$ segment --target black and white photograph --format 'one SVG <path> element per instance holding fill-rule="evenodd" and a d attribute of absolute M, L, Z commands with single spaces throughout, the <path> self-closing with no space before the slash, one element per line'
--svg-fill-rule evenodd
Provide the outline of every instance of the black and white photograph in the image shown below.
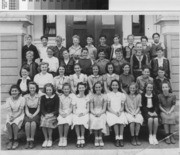
<path fill-rule="evenodd" d="M 134 154 L 143 153 L 147 149 L 155 150 L 172 149 L 179 149 L 179 15 L 157 14 L 122 14 L 118 13 L 96 14 L 58 14 L 44 13 L 36 15 L 32 14 L 5 13 L 0 15 L 1 85 L 1 149 L 7 153 L 10 150 L 19 150 L 23 151 L 38 150 L 46 150 L 51 151 L 56 150 L 64 150 L 68 151 L 81 150 L 85 154 L 92 150 L 116 151 L 117 150 L 134 151 Z"/>

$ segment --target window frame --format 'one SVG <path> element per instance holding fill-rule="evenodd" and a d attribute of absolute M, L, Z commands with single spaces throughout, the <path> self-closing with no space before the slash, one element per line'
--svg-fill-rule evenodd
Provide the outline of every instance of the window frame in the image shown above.
<path fill-rule="evenodd" d="M 134 33 L 133 30 L 133 15 L 131 16 L 132 24 L 131 22 L 132 26 L 131 24 L 132 28 L 132 34 L 135 36 L 144 36 L 145 34 L 145 15 L 137 15 L 139 16 L 143 16 L 143 24 L 142 22 L 143 26 L 142 24 L 143 28 L 143 32 L 142 33 L 138 32 L 140 33 Z M 140 25 L 141 25 L 141 24 L 140 23 Z"/>

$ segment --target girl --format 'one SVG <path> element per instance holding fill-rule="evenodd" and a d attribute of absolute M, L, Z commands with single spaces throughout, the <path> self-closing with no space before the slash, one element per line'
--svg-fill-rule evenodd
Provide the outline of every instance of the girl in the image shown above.
<path fill-rule="evenodd" d="M 124 112 L 124 103 L 126 99 L 126 98 L 125 94 L 122 93 L 120 88 L 118 80 L 112 80 L 110 86 L 110 92 L 107 94 L 108 98 L 108 111 L 106 112 L 107 116 L 107 123 L 110 127 L 113 126 L 115 134 L 115 146 L 119 147 L 119 146 L 123 147 L 124 145 L 123 138 L 124 126 L 128 123 Z"/>
<path fill-rule="evenodd" d="M 158 144 L 158 141 L 156 137 L 157 132 L 158 128 L 158 109 L 159 111 L 158 99 L 156 95 L 156 94 L 153 93 L 153 84 L 152 82 L 148 82 L 147 84 L 146 82 L 144 89 L 145 89 L 143 94 L 142 95 L 142 114 L 146 123 L 147 123 L 149 132 L 149 143 L 154 145 Z"/>
<path fill-rule="evenodd" d="M 130 74 L 130 64 L 128 63 L 124 63 L 122 66 L 123 72 L 120 76 L 119 78 L 119 82 L 121 83 L 122 90 L 124 93 L 128 93 L 128 89 L 130 84 L 133 82 L 134 82 L 134 76 Z"/>
<path fill-rule="evenodd" d="M 87 87 L 85 83 L 81 82 L 79 84 L 78 82 L 77 88 L 76 95 L 73 102 L 74 102 L 73 109 L 73 124 L 72 128 L 75 127 L 75 129 L 77 137 L 77 142 L 76 146 L 79 148 L 80 147 L 84 147 L 85 141 L 84 136 L 85 132 L 85 128 L 88 129 L 89 127 L 89 97 L 87 96 L 88 92 L 86 87 Z"/>
<path fill-rule="evenodd" d="M 37 126 L 38 124 L 39 126 L 40 120 L 39 114 L 40 108 L 40 96 L 38 94 L 39 89 L 37 84 L 33 82 L 30 82 L 28 85 L 28 94 L 24 96 L 25 98 L 25 117 L 24 121 L 25 125 L 25 130 L 27 141 L 25 149 L 31 148 L 31 150 L 34 146 L 34 138 Z"/>
<path fill-rule="evenodd" d="M 28 75 L 29 75 L 29 73 L 30 69 L 28 65 L 24 66 L 23 66 L 20 71 L 20 75 L 21 77 L 22 78 L 18 79 L 17 84 L 20 88 L 23 96 L 26 94 L 27 94 L 28 86 L 28 84 L 31 80 Z"/>
<path fill-rule="evenodd" d="M 60 138 L 58 145 L 59 146 L 67 146 L 67 138 L 69 127 L 70 126 L 72 125 L 72 99 L 70 95 L 71 90 L 70 85 L 69 83 L 64 83 L 62 88 L 63 90 L 63 95 L 60 96 L 60 100 L 59 115 L 57 119 L 58 121 L 58 128 L 60 137 L 59 140 Z"/>
<path fill-rule="evenodd" d="M 167 144 L 173 143 L 171 144 L 175 144 L 176 142 L 173 135 L 170 135 L 174 133 L 176 121 L 176 116 L 174 111 L 176 102 L 176 96 L 171 93 L 169 93 L 170 88 L 169 83 L 165 82 L 163 82 L 162 85 L 162 89 L 163 93 L 158 95 L 159 100 L 159 104 L 160 110 L 161 111 L 160 115 L 162 119 L 162 123 L 164 126 L 166 136 L 171 136 L 169 137 L 171 138 L 167 137 L 165 141 Z"/>
<path fill-rule="evenodd" d="M 141 114 L 140 107 L 142 106 L 141 103 L 141 96 L 142 95 L 138 94 L 138 89 L 136 83 L 135 84 L 134 82 L 129 85 L 129 92 L 126 96 L 125 111 L 126 109 L 126 117 L 130 125 L 131 140 L 131 144 L 134 145 L 141 145 L 141 143 L 138 138 L 139 134 L 140 128 L 143 122 L 143 118 Z"/>
<path fill-rule="evenodd" d="M 103 94 L 104 90 L 103 89 L 102 83 L 98 81 L 98 82 L 95 83 L 93 87 L 93 94 L 90 101 L 90 110 L 91 114 L 90 115 L 90 129 L 94 131 L 95 135 L 95 140 L 94 145 L 97 146 L 104 146 L 104 143 L 102 139 L 102 133 L 107 134 L 106 125 L 106 113 L 105 115 L 107 104 L 107 99 L 106 95 Z"/>
<path fill-rule="evenodd" d="M 111 63 L 107 63 L 106 68 L 106 73 L 107 74 L 103 75 L 104 86 L 105 90 L 106 93 L 110 92 L 110 87 L 111 81 L 117 79 L 115 80 L 119 80 L 119 75 L 115 74 L 114 71 L 114 65 L 110 62 Z"/>
<path fill-rule="evenodd" d="M 42 145 L 42 147 L 51 147 L 52 145 L 52 133 L 54 128 L 56 128 L 57 124 L 57 120 L 59 105 L 59 98 L 55 92 L 55 90 L 52 84 L 51 83 L 47 83 L 44 87 L 44 92 L 46 94 L 41 97 L 40 105 L 41 119 L 40 127 L 41 125 L 43 133 L 45 140 Z"/>
<path fill-rule="evenodd" d="M 87 76 L 86 75 L 81 73 L 81 68 L 79 64 L 75 64 L 74 67 L 75 74 L 71 75 L 70 74 L 70 78 L 71 88 L 73 93 L 76 93 L 77 88 L 77 84 L 80 82 L 84 82 L 87 83 Z"/>
<path fill-rule="evenodd" d="M 64 66 L 60 66 L 59 69 L 59 75 L 54 78 L 54 86 L 58 94 L 61 95 L 63 93 L 62 88 L 64 83 L 70 83 L 70 80 L 68 76 L 64 76 L 65 71 L 65 67 Z"/>
<path fill-rule="evenodd" d="M 123 47 L 122 46 L 120 43 L 120 36 L 116 34 L 116 36 L 115 34 L 113 40 L 114 44 L 112 44 L 111 49 L 110 60 L 115 59 L 116 59 L 116 54 L 115 53 L 116 49 L 120 48 L 122 50 Z"/>
<path fill-rule="evenodd" d="M 21 96 L 21 92 L 20 88 L 16 85 L 12 85 L 9 92 L 10 96 L 6 101 L 6 107 L 8 111 L 8 113 L 6 122 L 7 132 L 8 130 L 9 141 L 7 145 L 7 149 L 15 149 L 19 146 L 18 139 L 17 139 L 19 128 L 20 130 L 24 119 L 24 109 L 25 101 L 24 97 Z"/>
<path fill-rule="evenodd" d="M 97 65 L 93 65 L 92 68 L 93 75 L 90 75 L 88 78 L 88 82 L 91 92 L 93 92 L 93 87 L 96 82 L 100 81 L 102 84 L 103 81 L 102 76 L 99 75 L 99 66 Z"/>
<path fill-rule="evenodd" d="M 75 61 L 79 59 L 81 57 L 81 53 L 82 47 L 79 45 L 80 41 L 80 37 L 78 35 L 74 35 L 72 38 L 73 40 L 73 44 L 69 49 L 70 57 L 74 57 L 73 58 Z"/>

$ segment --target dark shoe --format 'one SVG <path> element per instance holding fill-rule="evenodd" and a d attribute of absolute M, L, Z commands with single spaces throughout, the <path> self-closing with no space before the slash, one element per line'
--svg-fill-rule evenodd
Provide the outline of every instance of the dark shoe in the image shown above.
<path fill-rule="evenodd" d="M 12 149 L 14 149 L 18 148 L 19 144 L 19 143 L 16 139 L 13 144 Z"/>
<path fill-rule="evenodd" d="M 118 147 L 120 146 L 119 143 L 120 145 L 119 140 L 115 140 L 115 146 Z"/>
<path fill-rule="evenodd" d="M 123 139 L 121 139 L 120 141 L 119 139 L 119 143 L 120 147 L 123 147 L 124 145 Z"/>
<path fill-rule="evenodd" d="M 34 148 L 34 141 L 30 141 L 29 149 L 30 147 L 30 149 Z"/>
<path fill-rule="evenodd" d="M 141 145 L 141 141 L 140 143 L 138 136 L 135 136 L 136 142 L 139 147 Z"/>
<path fill-rule="evenodd" d="M 136 140 L 134 136 L 132 136 L 131 143 L 132 145 L 136 146 L 137 144 L 136 145 Z"/>
<path fill-rule="evenodd" d="M 171 144 L 170 138 L 168 133 L 166 136 L 167 138 L 165 140 L 166 145 L 167 144 Z"/>
<path fill-rule="evenodd" d="M 174 135 L 171 135 L 170 140 L 172 144 L 175 144 L 176 142 L 175 138 L 174 140 Z"/>
<path fill-rule="evenodd" d="M 7 149 L 9 150 L 12 149 L 13 144 L 13 140 L 10 140 L 7 145 Z"/>
<path fill-rule="evenodd" d="M 83 148 L 84 146 L 84 144 L 80 144 L 80 147 Z"/>
<path fill-rule="evenodd" d="M 81 147 L 81 144 L 76 144 L 76 147 L 79 148 Z"/>
<path fill-rule="evenodd" d="M 26 146 L 25 144 L 25 149 L 28 149 L 30 145 L 30 141 L 27 141 Z"/>

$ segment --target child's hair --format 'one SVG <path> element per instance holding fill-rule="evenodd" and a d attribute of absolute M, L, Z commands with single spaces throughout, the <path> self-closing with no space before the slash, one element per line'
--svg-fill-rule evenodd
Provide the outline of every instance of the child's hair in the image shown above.
<path fill-rule="evenodd" d="M 116 34 L 115 34 L 113 38 L 113 39 L 116 38 L 120 39 L 120 35 Z"/>
<path fill-rule="evenodd" d="M 80 85 L 83 85 L 85 88 L 85 93 L 84 91 L 85 97 L 87 95 L 89 91 L 88 92 L 87 85 L 87 84 L 83 82 L 79 82 L 77 85 L 76 95 L 80 94 L 79 93 L 79 90 L 78 89 Z"/>
<path fill-rule="evenodd" d="M 62 89 L 66 86 L 68 86 L 70 89 L 71 90 L 71 85 L 70 84 L 66 82 L 66 83 L 63 84 Z M 71 92 L 72 91 L 70 91 L 70 92 Z"/>
<path fill-rule="evenodd" d="M 158 72 L 160 70 L 165 72 L 165 69 L 161 66 L 159 67 L 158 68 Z"/>
<path fill-rule="evenodd" d="M 59 40 L 63 41 L 63 38 L 59 35 L 55 37 L 57 38 L 54 40 Z"/>
<path fill-rule="evenodd" d="M 41 36 L 40 40 L 41 38 L 41 41 L 44 37 L 47 41 L 48 39 L 48 37 L 46 36 Z"/>
<path fill-rule="evenodd" d="M 84 50 L 87 51 L 89 54 L 89 51 L 85 46 L 83 49 L 82 47 L 81 54 Z"/>
<path fill-rule="evenodd" d="M 154 38 L 154 37 L 156 34 L 159 38 L 160 36 L 160 34 L 158 33 L 154 33 L 152 36 L 153 40 Z"/>
<path fill-rule="evenodd" d="M 122 70 L 127 64 L 130 68 L 131 67 L 130 63 L 126 62 L 122 64 Z"/>
<path fill-rule="evenodd" d="M 107 36 L 103 34 L 102 33 L 99 37 L 99 39 L 103 37 L 103 38 L 107 39 Z"/>
<path fill-rule="evenodd" d="M 132 36 L 134 40 L 134 35 L 132 34 L 128 35 L 127 38 L 128 40 L 130 36 L 131 37 Z"/>
<path fill-rule="evenodd" d="M 111 65 L 113 66 L 113 74 L 115 70 L 114 69 L 114 64 L 112 62 L 108 62 L 106 65 L 105 70 L 107 74 L 108 72 L 108 66 Z"/>
<path fill-rule="evenodd" d="M 134 45 L 138 46 L 136 45 L 141 44 L 142 46 L 142 43 L 140 42 L 138 42 Z"/>
<path fill-rule="evenodd" d="M 19 91 L 19 95 L 18 93 L 19 96 L 22 92 L 19 86 L 15 84 L 11 86 L 9 91 L 9 95 L 11 95 L 12 88 L 13 89 L 17 89 Z"/>
<path fill-rule="evenodd" d="M 141 39 L 141 43 L 143 39 L 147 39 L 146 40 L 148 43 L 148 39 L 147 36 L 142 36 Z"/>
<path fill-rule="evenodd" d="M 43 89 L 43 93 L 46 93 L 46 89 L 47 87 L 51 87 L 52 89 L 52 94 L 55 94 L 56 92 L 56 91 L 52 83 L 49 83 L 45 84 Z"/>
<path fill-rule="evenodd" d="M 26 53 L 26 57 L 28 55 L 34 56 L 34 52 L 32 51 L 27 51 Z"/>
<path fill-rule="evenodd" d="M 80 42 L 80 36 L 78 35 L 73 35 L 72 39 L 77 38 Z"/>
<path fill-rule="evenodd" d="M 171 87 L 169 82 L 165 81 L 163 83 L 162 81 L 161 90 L 163 85 L 163 84 L 167 84 L 169 88 L 169 93 L 171 93 L 172 92 Z"/>
<path fill-rule="evenodd" d="M 86 39 L 89 38 L 93 39 L 94 41 L 94 37 L 92 35 L 88 35 L 87 34 Z"/>
<path fill-rule="evenodd" d="M 66 51 L 69 53 L 69 50 L 67 49 L 65 50 L 61 53 L 65 53 L 63 52 Z"/>
<path fill-rule="evenodd" d="M 148 69 L 150 72 L 150 68 L 146 65 L 145 64 L 142 68 L 142 72 L 143 71 L 146 69 Z"/>
<path fill-rule="evenodd" d="M 103 52 L 105 55 L 105 50 L 104 49 L 100 49 L 99 52 L 99 54 Z"/>
<path fill-rule="evenodd" d="M 98 76 L 100 72 L 100 68 L 97 64 L 93 64 L 92 66 L 92 70 L 93 72 L 93 68 L 96 67 L 98 68 Z"/>
<path fill-rule="evenodd" d="M 136 88 L 135 95 L 139 94 L 138 93 L 138 87 L 137 83 L 133 82 L 128 86 L 128 94 L 130 94 L 130 86 L 135 85 Z"/>
<path fill-rule="evenodd" d="M 75 69 L 75 66 L 79 66 L 81 68 L 80 64 L 79 63 L 75 63 L 74 66 Z"/>
<path fill-rule="evenodd" d="M 42 65 L 46 65 L 49 66 L 49 63 L 47 62 L 42 61 L 39 65 L 40 68 Z"/>
<path fill-rule="evenodd" d="M 30 85 L 34 85 L 36 87 L 36 91 L 34 92 L 38 93 L 39 91 L 39 86 L 36 84 L 38 83 L 36 83 L 32 81 L 28 83 L 27 93 L 29 94 L 30 92 L 29 87 Z"/>
<path fill-rule="evenodd" d="M 47 50 L 50 49 L 54 54 L 54 46 L 49 46 L 48 45 Z"/>
<path fill-rule="evenodd" d="M 154 85 L 152 81 L 149 81 L 145 83 L 144 87 L 143 92 L 146 93 L 146 88 L 148 84 L 151 84 L 153 87 L 152 94 L 154 94 Z"/>
<path fill-rule="evenodd" d="M 156 51 L 160 51 L 158 50 L 164 51 L 164 50 L 161 46 L 157 46 L 156 49 Z"/>
<path fill-rule="evenodd" d="M 28 72 L 30 72 L 30 68 L 29 65 L 26 65 L 22 66 L 22 67 L 20 71 L 20 75 L 22 78 L 22 74 L 21 73 L 23 69 L 27 71 Z"/>
<path fill-rule="evenodd" d="M 28 34 L 27 33 L 26 38 L 31 38 L 32 40 L 32 35 Z"/>
<path fill-rule="evenodd" d="M 118 90 L 120 92 L 122 92 L 121 88 L 120 83 L 118 80 L 114 79 L 113 81 L 112 79 L 109 89 L 110 91 L 114 91 L 112 89 L 112 84 L 113 82 L 117 82 L 119 87 Z"/>
<path fill-rule="evenodd" d="M 104 87 L 102 82 L 98 81 L 93 85 L 93 93 L 96 94 L 95 87 L 97 84 L 100 84 L 102 88 L 101 92 L 103 95 L 104 91 Z"/>
<path fill-rule="evenodd" d="M 123 55 L 122 51 L 123 53 L 122 48 L 118 48 L 115 50 L 115 54 L 117 52 L 121 52 Z"/>

